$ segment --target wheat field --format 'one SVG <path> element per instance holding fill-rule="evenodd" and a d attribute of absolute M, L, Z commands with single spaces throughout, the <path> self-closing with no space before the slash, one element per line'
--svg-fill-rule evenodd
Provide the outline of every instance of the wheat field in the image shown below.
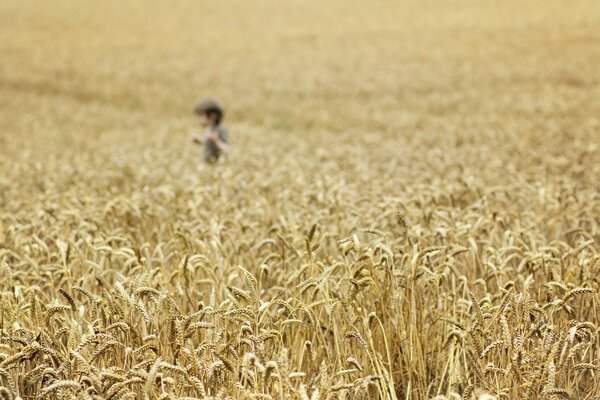
<path fill-rule="evenodd" d="M 2 0 L 0 10 L 0 399 L 453 399 L 600 399 L 600 8 L 595 0 L 403 0 L 170 0 Z M 189 136 L 198 127 L 191 111 L 198 99 L 211 96 L 224 103 L 233 152 L 224 162 L 205 167 Z"/>

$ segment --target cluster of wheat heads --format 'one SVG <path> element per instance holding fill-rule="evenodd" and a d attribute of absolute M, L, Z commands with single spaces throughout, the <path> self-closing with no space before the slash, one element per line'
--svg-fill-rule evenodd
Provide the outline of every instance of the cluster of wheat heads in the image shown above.
<path fill-rule="evenodd" d="M 438 398 L 470 399 L 483 394 L 497 398 L 595 398 L 599 392 L 599 334 L 598 301 L 600 258 L 596 251 L 598 203 L 592 191 L 575 200 L 568 185 L 549 186 L 551 200 L 535 200 L 536 191 L 517 181 L 494 187 L 464 178 L 406 189 L 403 198 L 379 194 L 375 203 L 369 192 L 389 193 L 401 179 L 376 180 L 349 166 L 343 173 L 330 170 L 325 182 L 316 183 L 321 170 L 295 168 L 292 161 L 273 160 L 270 179 L 257 168 L 242 168 L 242 159 L 209 172 L 203 188 L 170 185 L 143 187 L 130 183 L 147 181 L 146 170 L 123 174 L 118 193 L 90 192 L 96 175 L 109 176 L 111 171 L 99 170 L 82 177 L 62 163 L 46 179 L 57 184 L 77 175 L 81 180 L 76 188 L 37 199 L 33 188 L 29 199 L 23 189 L 5 186 L 9 211 L 2 215 L 0 327 L 0 395 L 4 398 L 174 399 L 217 398 L 279 399 Z M 236 185 L 211 184 L 216 176 L 235 182 L 250 182 L 245 192 Z M 323 195 L 336 199 L 327 210 L 318 205 L 329 201 Z M 286 189 L 283 181 L 292 179 L 298 184 Z M 320 223 L 304 223 L 309 215 Z M 227 197 L 230 206 L 214 200 Z M 348 151 L 341 149 L 339 164 Z"/>

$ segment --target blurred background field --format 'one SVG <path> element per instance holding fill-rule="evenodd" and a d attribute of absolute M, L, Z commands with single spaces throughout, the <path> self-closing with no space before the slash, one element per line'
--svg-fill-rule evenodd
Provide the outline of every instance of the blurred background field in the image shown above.
<path fill-rule="evenodd" d="M 114 398 L 231 396 L 235 398 L 387 398 L 428 399 L 437 396 L 471 398 L 471 393 L 487 392 L 499 398 L 596 398 L 600 395 L 598 317 L 600 221 L 600 8 L 595 0 L 481 0 L 369 1 L 353 0 L 161 1 L 4 0 L 0 4 L 0 259 L 2 271 L 1 384 L 4 398 L 45 396 Z M 233 148 L 231 158 L 213 168 L 198 169 L 200 151 L 188 138 L 196 127 L 192 109 L 197 101 L 210 95 L 223 103 Z"/>
<path fill-rule="evenodd" d="M 20 133 L 36 122 L 44 131 L 79 132 L 85 125 L 87 142 L 106 130 L 139 128 L 145 122 L 156 130 L 156 122 L 172 119 L 182 124 L 196 98 L 210 93 L 227 105 L 231 122 L 254 124 L 264 130 L 279 129 L 305 133 L 307 129 L 337 131 L 352 128 L 408 136 L 443 131 L 448 134 L 496 130 L 502 133 L 546 128 L 560 130 L 594 123 L 589 120 L 598 114 L 598 10 L 593 1 L 523 1 L 377 1 L 300 1 L 280 2 L 265 0 L 251 3 L 242 1 L 106 2 L 46 1 L 4 1 L 2 5 L 2 111 L 28 118 L 3 118 L 3 131 Z M 160 136 L 143 130 L 148 140 Z"/>

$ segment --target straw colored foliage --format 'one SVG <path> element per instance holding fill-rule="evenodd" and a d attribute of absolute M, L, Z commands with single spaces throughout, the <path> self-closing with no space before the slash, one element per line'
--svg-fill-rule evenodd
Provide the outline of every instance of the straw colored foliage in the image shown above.
<path fill-rule="evenodd" d="M 600 395 L 600 83 L 600 9 L 594 0 L 420 1 L 323 0 L 289 1 L 7 0 L 0 2 L 0 396 L 4 399 L 467 399 L 598 399 Z M 197 167 L 201 155 L 188 138 L 195 125 L 190 109 L 204 95 L 216 96 L 225 105 L 233 152 L 223 164 Z"/>

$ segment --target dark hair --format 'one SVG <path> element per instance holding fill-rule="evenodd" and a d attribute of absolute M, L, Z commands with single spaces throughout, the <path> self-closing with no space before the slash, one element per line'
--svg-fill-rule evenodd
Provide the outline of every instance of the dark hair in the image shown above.
<path fill-rule="evenodd" d="M 195 107 L 194 112 L 198 115 L 206 115 L 211 118 L 214 118 L 216 124 L 220 124 L 221 121 L 224 115 L 223 111 L 219 104 L 215 101 L 211 99 L 208 99 L 201 102 Z"/>

